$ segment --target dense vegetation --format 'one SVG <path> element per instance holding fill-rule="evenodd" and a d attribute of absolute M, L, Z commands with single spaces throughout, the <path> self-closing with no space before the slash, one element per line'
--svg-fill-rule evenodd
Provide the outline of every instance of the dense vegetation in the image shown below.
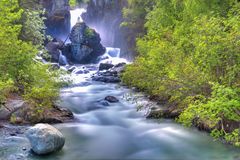
<path fill-rule="evenodd" d="M 81 4 L 85 4 L 89 2 L 89 0 L 69 0 L 69 3 L 71 7 L 75 7 Z"/>
<path fill-rule="evenodd" d="M 25 3 L 25 0 L 20 1 L 16 0 L 0 0 L 0 49 L 0 87 L 1 97 L 0 102 L 4 104 L 8 97 L 15 95 L 19 95 L 27 101 L 31 107 L 33 115 L 37 118 L 40 118 L 44 109 L 52 106 L 53 102 L 58 96 L 58 86 L 55 80 L 57 74 L 48 70 L 49 66 L 43 64 L 34 59 L 38 53 L 38 51 L 42 49 L 42 45 L 44 38 L 44 26 L 43 19 L 41 15 L 42 13 L 36 9 L 31 9 L 27 7 L 30 3 Z M 32 6 L 36 6 L 36 4 L 32 4 Z"/>
<path fill-rule="evenodd" d="M 184 0 L 157 0 L 153 1 L 137 0 L 129 0 L 129 6 L 124 11 L 125 17 L 128 17 L 125 24 L 130 27 L 137 28 L 143 27 L 137 25 L 139 21 L 144 24 L 147 33 L 137 39 L 137 51 L 139 55 L 133 64 L 129 65 L 122 78 L 127 85 L 134 86 L 158 98 L 158 100 L 168 100 L 168 106 L 176 105 L 181 111 L 176 120 L 187 126 L 198 126 L 202 125 L 211 130 L 213 136 L 223 138 L 227 141 L 237 146 L 240 146 L 240 131 L 239 127 L 240 119 L 240 23 L 240 3 L 235 0 Z"/>

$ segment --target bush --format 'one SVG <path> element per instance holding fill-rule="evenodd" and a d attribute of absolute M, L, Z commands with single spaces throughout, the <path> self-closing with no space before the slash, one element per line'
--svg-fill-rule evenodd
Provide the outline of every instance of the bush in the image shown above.
<path fill-rule="evenodd" d="M 0 101 L 1 101 L 8 96 L 9 92 L 13 90 L 24 97 L 37 111 L 43 110 L 46 108 L 51 107 L 58 96 L 59 91 L 59 87 L 56 82 L 57 74 L 52 72 L 48 71 L 48 66 L 38 63 L 34 59 L 38 52 L 39 46 L 40 45 L 36 46 L 32 44 L 41 44 L 43 39 L 42 26 L 43 22 L 39 14 L 32 11 L 26 10 L 21 9 L 18 4 L 18 0 L 13 0 L 9 1 L 5 0 L 1 0 L 0 3 L 0 31 L 1 29 L 0 36 L 0 88 L 1 96 Z M 27 15 L 26 23 L 21 22 L 22 16 L 26 16 Z M 24 35 L 27 36 L 22 39 L 18 38 Z"/>
<path fill-rule="evenodd" d="M 15 91 L 15 89 L 14 82 L 10 79 L 6 81 L 0 81 L 0 104 L 3 104 L 6 100 L 10 93 Z"/>
<path fill-rule="evenodd" d="M 178 120 L 181 124 L 182 123 L 187 126 L 192 126 L 193 122 L 199 124 L 203 124 L 203 123 L 212 129 L 218 129 L 222 131 L 222 132 L 217 131 L 219 130 L 213 130 L 211 135 L 215 135 L 215 137 L 220 136 L 225 136 L 226 140 L 230 141 L 231 143 L 231 139 L 235 139 L 232 143 L 237 143 L 236 139 L 239 139 L 239 135 L 235 134 L 236 130 L 230 131 L 230 132 L 225 130 L 224 121 L 228 120 L 238 122 L 240 122 L 240 90 L 236 88 L 237 89 L 235 89 L 217 84 L 215 84 L 212 89 L 212 95 L 208 99 L 204 98 L 189 104 L 188 108 L 186 108 L 180 116 Z M 216 136 L 216 135 L 218 132 L 218 136 Z M 233 137 L 234 135 L 238 137 Z"/>
<path fill-rule="evenodd" d="M 159 99 L 168 100 L 169 105 L 176 105 L 184 112 L 180 115 L 179 122 L 183 123 L 188 126 L 192 126 L 197 118 L 198 123 L 203 123 L 213 129 L 223 120 L 234 121 L 239 122 L 239 107 L 240 103 L 239 99 L 240 71 L 240 50 L 239 46 L 240 42 L 240 22 L 240 3 L 233 0 L 224 0 L 202 1 L 194 0 L 180 1 L 172 0 L 168 1 L 162 0 L 158 0 L 153 10 L 147 10 L 145 27 L 147 31 L 146 35 L 137 39 L 137 49 L 139 56 L 133 63 L 127 67 L 126 71 L 122 76 L 123 82 L 128 85 L 136 87 L 152 95 L 160 97 Z M 231 132 L 223 135 L 236 135 Z M 223 128 L 217 128 L 218 132 Z"/>
<path fill-rule="evenodd" d="M 44 13 L 43 11 L 39 10 L 35 10 L 25 9 L 21 20 L 23 24 L 21 32 L 20 37 L 22 40 L 31 42 L 35 45 L 42 45 L 45 39 L 45 27 L 46 29 L 44 22 L 45 18 L 42 16 Z"/>

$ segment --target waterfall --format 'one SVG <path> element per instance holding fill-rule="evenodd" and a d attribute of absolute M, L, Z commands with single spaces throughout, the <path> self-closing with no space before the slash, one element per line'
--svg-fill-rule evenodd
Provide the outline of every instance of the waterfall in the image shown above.
<path fill-rule="evenodd" d="M 80 22 L 83 22 L 83 20 L 81 16 L 82 14 L 86 12 L 86 9 L 82 8 L 78 8 L 70 11 L 71 17 L 71 30 L 72 28 L 78 21 L 79 18 Z"/>
<path fill-rule="evenodd" d="M 67 57 L 66 59 L 65 55 L 62 54 L 62 51 L 60 51 L 59 60 L 59 64 L 62 65 L 67 65 L 68 64 Z"/>
<path fill-rule="evenodd" d="M 120 55 L 121 49 L 119 48 L 106 47 L 106 51 L 104 55 L 102 56 L 101 57 L 99 64 L 100 63 L 108 63 L 116 65 L 116 64 L 123 63 L 129 63 L 126 59 L 122 58 L 120 58 Z"/>
<path fill-rule="evenodd" d="M 120 50 L 121 52 L 120 48 L 115 48 L 107 47 L 106 50 L 107 55 L 111 57 L 115 57 L 119 58 L 120 56 Z"/>

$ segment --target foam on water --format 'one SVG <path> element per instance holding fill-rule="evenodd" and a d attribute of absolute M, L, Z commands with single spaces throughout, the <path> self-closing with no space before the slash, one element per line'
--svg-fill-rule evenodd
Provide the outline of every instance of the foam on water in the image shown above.
<path fill-rule="evenodd" d="M 62 54 L 62 51 L 60 49 L 59 62 L 59 63 L 63 65 L 67 65 L 68 63 L 66 56 Z"/>
<path fill-rule="evenodd" d="M 106 51 L 104 55 L 100 57 L 102 58 L 101 59 L 99 63 L 108 63 L 116 65 L 116 64 L 123 63 L 129 63 L 126 59 L 122 58 L 120 58 L 120 50 L 121 52 L 120 48 L 118 48 L 106 47 Z"/>

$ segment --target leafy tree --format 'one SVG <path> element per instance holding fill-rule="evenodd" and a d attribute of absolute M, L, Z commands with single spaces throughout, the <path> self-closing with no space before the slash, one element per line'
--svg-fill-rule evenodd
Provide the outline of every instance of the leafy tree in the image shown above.
<path fill-rule="evenodd" d="M 239 40 L 240 29 L 239 17 L 240 6 L 239 2 L 234 0 L 216 0 L 210 1 L 188 0 L 184 1 L 180 0 L 158 0 L 152 10 L 146 10 L 145 23 L 147 34 L 137 39 L 137 49 L 139 56 L 132 65 L 128 66 L 126 71 L 122 77 L 123 81 L 130 86 L 135 86 L 163 100 L 167 99 L 170 106 L 176 105 L 183 111 L 179 119 L 180 122 L 189 126 L 194 125 L 198 125 L 196 121 L 205 123 L 212 130 L 217 129 L 218 131 L 223 130 L 218 126 L 221 121 L 229 121 L 240 122 L 239 112 L 240 110 L 239 104 L 240 66 Z M 221 134 L 227 140 L 235 144 L 239 144 L 239 134 L 235 134 L 236 130 L 232 130 Z"/>
<path fill-rule="evenodd" d="M 41 27 L 33 28 L 29 37 L 23 38 L 28 41 L 19 40 L 19 37 L 23 28 L 26 29 L 33 25 L 39 25 L 38 19 L 39 20 L 38 14 L 32 16 L 31 23 L 29 18 L 23 27 L 21 22 L 24 10 L 19 7 L 18 0 L 1 0 L 0 3 L 0 46 L 0 91 L 4 96 L 1 100 L 7 97 L 10 91 L 14 91 L 21 95 L 32 105 L 32 109 L 43 110 L 51 107 L 54 101 L 58 96 L 58 88 L 57 84 L 55 80 L 56 74 L 49 71 L 47 65 L 40 64 L 34 60 L 36 55 L 38 52 L 38 46 L 34 46 L 33 43 L 41 42 L 42 37 L 35 38 L 41 31 Z"/>

